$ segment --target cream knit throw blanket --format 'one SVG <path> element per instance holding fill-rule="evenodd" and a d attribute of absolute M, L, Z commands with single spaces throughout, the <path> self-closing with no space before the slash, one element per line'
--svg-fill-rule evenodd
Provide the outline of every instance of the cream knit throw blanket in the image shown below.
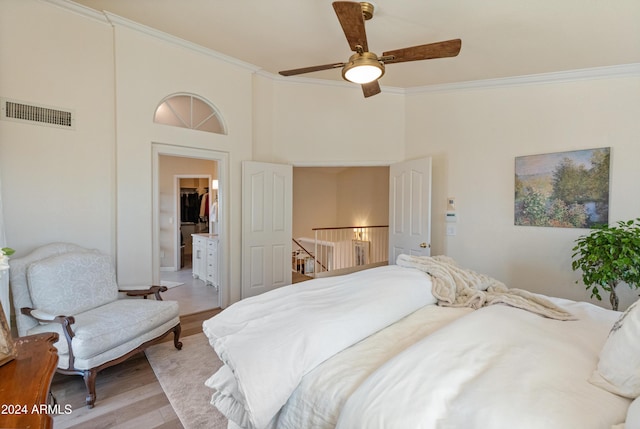
<path fill-rule="evenodd" d="M 397 259 L 397 265 L 405 267 L 415 268 L 425 272 L 432 277 L 432 292 L 440 306 L 459 307 L 470 307 L 475 309 L 494 304 L 503 304 L 522 309 L 553 319 L 562 320 L 577 320 L 574 316 L 545 298 L 524 290 L 508 288 L 502 283 L 486 275 L 458 267 L 452 258 L 442 255 L 431 257 L 423 257 L 400 254 Z"/>

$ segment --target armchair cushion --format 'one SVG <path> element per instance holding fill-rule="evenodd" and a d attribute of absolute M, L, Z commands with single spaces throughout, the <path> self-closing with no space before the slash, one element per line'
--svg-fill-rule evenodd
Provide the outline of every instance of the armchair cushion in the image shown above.
<path fill-rule="evenodd" d="M 27 273 L 28 285 L 33 305 L 38 310 L 57 315 L 76 315 L 96 307 L 115 301 L 118 297 L 118 288 L 110 257 L 96 252 L 70 252 L 34 262 L 28 266 Z"/>
<path fill-rule="evenodd" d="M 16 324 L 19 336 L 23 336 L 27 335 L 27 331 L 37 325 L 38 323 L 35 319 L 27 315 L 21 313 L 20 309 L 26 307 L 33 308 L 34 306 L 29 293 L 29 289 L 27 283 L 27 272 L 28 266 L 32 263 L 52 256 L 70 252 L 79 252 L 88 251 L 95 252 L 95 250 L 90 250 L 72 243 L 55 242 L 40 247 L 25 256 L 18 258 L 14 257 L 10 259 L 10 284 L 15 312 Z"/>
<path fill-rule="evenodd" d="M 99 365 L 94 358 L 111 351 L 116 350 L 123 352 L 119 347 L 128 344 L 128 351 L 153 338 L 149 333 L 159 335 L 179 322 L 179 312 L 178 303 L 174 301 L 159 301 L 148 299 L 120 299 L 75 315 L 75 323 L 71 326 L 75 334 L 72 340 L 73 353 L 78 362 L 90 362 L 94 366 Z M 28 331 L 28 335 L 44 332 L 58 332 L 60 339 L 55 345 L 62 361 L 64 356 L 68 354 L 68 346 L 60 324 L 56 323 L 49 323 L 34 327 Z M 113 358 L 109 352 L 109 360 Z"/>

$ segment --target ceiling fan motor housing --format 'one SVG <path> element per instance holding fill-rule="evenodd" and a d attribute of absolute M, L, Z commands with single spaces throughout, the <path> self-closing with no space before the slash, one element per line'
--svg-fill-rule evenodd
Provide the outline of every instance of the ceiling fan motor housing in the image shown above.
<path fill-rule="evenodd" d="M 378 60 L 377 55 L 371 52 L 361 52 L 352 55 L 342 69 L 342 75 L 345 80 L 360 84 L 368 83 L 378 79 L 384 75 L 385 69 L 384 64 Z"/>
<path fill-rule="evenodd" d="M 366 2 L 360 2 L 364 19 L 366 20 L 370 20 L 373 16 L 374 10 L 374 6 L 372 3 Z"/>

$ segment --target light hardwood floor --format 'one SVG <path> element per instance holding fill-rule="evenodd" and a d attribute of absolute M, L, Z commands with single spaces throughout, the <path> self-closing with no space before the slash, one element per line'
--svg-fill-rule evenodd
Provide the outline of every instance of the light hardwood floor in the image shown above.
<path fill-rule="evenodd" d="M 82 377 L 55 374 L 50 390 L 64 411 L 66 404 L 71 407 L 71 413 L 54 416 L 54 429 L 70 428 L 79 429 L 85 428 L 98 429 L 116 428 L 149 429 L 155 428 L 170 429 L 183 427 L 169 402 L 144 354 L 141 353 L 119 365 L 106 369 L 98 374 L 96 385 L 97 395 L 96 406 L 92 409 L 87 409 L 85 405 L 86 391 Z M 182 333 L 180 338 L 202 332 L 202 323 L 222 310 L 213 309 L 181 317 Z M 168 335 L 164 341 L 173 341 L 173 335 Z M 184 351 L 176 350 L 176 354 Z"/>

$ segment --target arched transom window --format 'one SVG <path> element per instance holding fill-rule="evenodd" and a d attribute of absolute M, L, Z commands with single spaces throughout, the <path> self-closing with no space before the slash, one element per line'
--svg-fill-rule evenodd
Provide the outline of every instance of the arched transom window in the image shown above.
<path fill-rule="evenodd" d="M 159 105 L 156 110 L 154 117 L 154 122 L 156 123 L 220 134 L 226 134 L 226 130 L 221 117 L 216 108 L 207 101 L 195 95 L 187 94 L 177 94 L 166 97 Z"/>

